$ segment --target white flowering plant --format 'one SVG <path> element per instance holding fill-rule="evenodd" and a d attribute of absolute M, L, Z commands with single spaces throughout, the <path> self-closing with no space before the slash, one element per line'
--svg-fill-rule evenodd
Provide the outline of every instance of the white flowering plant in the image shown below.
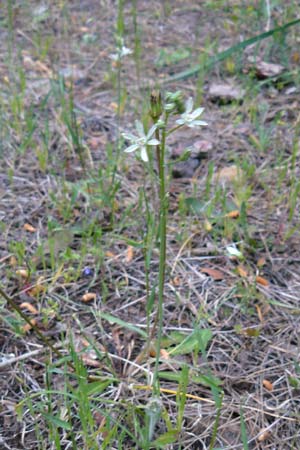
<path fill-rule="evenodd" d="M 146 134 L 143 124 L 140 121 L 136 120 L 135 124 L 136 126 L 137 136 L 133 134 L 129 133 L 123 133 L 123 137 L 132 144 L 124 150 L 127 153 L 133 152 L 139 149 L 141 158 L 144 162 L 148 162 L 149 160 L 147 150 L 147 146 L 156 146 L 160 144 L 159 140 L 153 137 L 154 133 L 157 128 L 156 124 L 153 125 Z"/>
<path fill-rule="evenodd" d="M 111 59 L 116 62 L 120 62 L 124 57 L 133 53 L 131 49 L 125 46 L 124 41 L 125 40 L 121 37 L 117 37 L 117 52 L 114 54 L 109 55 L 110 59 Z"/>
<path fill-rule="evenodd" d="M 181 114 L 179 119 L 175 120 L 178 125 L 185 125 L 191 128 L 193 128 L 201 126 L 206 126 L 207 122 L 198 119 L 202 114 L 205 108 L 200 107 L 194 110 L 193 109 L 193 99 L 190 97 L 187 101 L 185 107 L 185 111 Z"/>
<path fill-rule="evenodd" d="M 193 110 L 194 103 L 191 97 L 184 104 L 182 100 L 182 95 L 180 91 L 173 93 L 168 92 L 165 97 L 164 106 L 159 95 L 159 99 L 155 99 L 154 93 L 151 94 L 151 103 L 150 116 L 154 123 L 146 133 L 143 124 L 136 119 L 135 124 L 137 136 L 131 133 L 126 132 L 122 134 L 123 138 L 131 144 L 123 152 L 130 153 L 139 150 L 141 159 L 145 162 L 149 161 L 148 151 L 147 146 L 159 146 L 163 139 L 165 147 L 165 138 L 178 129 L 184 126 L 191 128 L 206 126 L 207 122 L 198 119 L 204 111 L 204 108 L 200 107 Z M 175 122 L 177 126 L 166 131 L 168 120 L 171 115 L 179 115 L 179 117 Z M 158 149 L 164 153 L 164 149 Z"/>
<path fill-rule="evenodd" d="M 199 118 L 204 113 L 204 108 L 200 107 L 194 109 L 194 103 L 191 97 L 184 103 L 180 90 L 174 93 L 167 92 L 163 101 L 159 91 L 152 91 L 150 99 L 150 105 L 149 118 L 152 122 L 148 131 L 140 121 L 135 121 L 136 134 L 126 132 L 122 134 L 124 139 L 129 145 L 124 151 L 127 153 L 138 152 L 142 161 L 146 163 L 152 162 L 154 158 L 149 158 L 149 152 L 152 147 L 155 151 L 156 159 L 158 170 L 159 204 L 159 209 L 157 229 L 159 233 L 159 263 L 157 316 L 156 323 L 157 328 L 156 361 L 153 381 L 154 385 L 158 383 L 158 373 L 160 356 L 163 321 L 163 308 L 165 277 L 166 259 L 166 231 L 168 204 L 168 192 L 166 186 L 166 177 L 165 170 L 166 164 L 165 157 L 166 143 L 168 136 L 180 128 L 186 126 L 190 128 L 202 127 L 208 124 Z M 175 124 L 168 128 L 168 123 L 171 116 L 175 118 Z"/>

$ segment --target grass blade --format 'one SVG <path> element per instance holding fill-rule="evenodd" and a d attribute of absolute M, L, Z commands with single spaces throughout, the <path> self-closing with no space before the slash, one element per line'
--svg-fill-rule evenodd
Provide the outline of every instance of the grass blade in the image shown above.
<path fill-rule="evenodd" d="M 283 32 L 289 28 L 300 23 L 300 19 L 296 19 L 281 26 L 272 29 L 268 31 L 252 37 L 232 46 L 224 51 L 217 54 L 208 59 L 204 66 L 199 64 L 191 68 L 174 75 L 168 78 L 162 82 L 164 84 L 175 81 L 187 78 L 196 75 L 199 71 L 204 69 L 208 70 L 212 68 L 215 64 L 224 60 L 229 57 L 236 52 L 240 51 L 257 42 L 259 42 L 279 32 Z"/>

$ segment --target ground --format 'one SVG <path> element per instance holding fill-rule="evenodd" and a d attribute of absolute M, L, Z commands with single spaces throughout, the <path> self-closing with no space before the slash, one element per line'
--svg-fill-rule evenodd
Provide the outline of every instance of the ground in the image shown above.
<path fill-rule="evenodd" d="M 8 0 L 0 13 L 2 47 L 0 57 L 1 100 L 0 104 L 1 124 L 0 224 L 1 228 L 0 448 L 7 449 L 207 449 L 300 449 L 299 414 L 300 369 L 299 362 L 299 299 L 300 277 L 299 193 L 300 189 L 299 138 L 299 23 L 234 51 L 218 62 L 213 57 L 241 42 L 295 20 L 300 13 L 300 3 L 268 1 L 127 1 L 37 2 Z M 134 131 L 136 118 L 149 127 L 150 92 L 155 88 L 163 94 L 180 90 L 184 99 L 193 98 L 196 106 L 204 106 L 205 128 L 182 128 L 168 139 L 168 190 L 167 253 L 163 324 L 159 373 L 159 390 L 154 396 L 152 383 L 156 357 L 156 287 L 159 259 L 156 221 L 159 209 L 155 170 L 151 175 L 141 160 L 123 152 L 129 144 L 121 133 Z M 191 155 L 186 161 L 175 162 L 190 147 Z M 128 48 L 133 52 L 118 60 L 117 53 Z M 33 322 L 31 327 L 20 313 Z"/>

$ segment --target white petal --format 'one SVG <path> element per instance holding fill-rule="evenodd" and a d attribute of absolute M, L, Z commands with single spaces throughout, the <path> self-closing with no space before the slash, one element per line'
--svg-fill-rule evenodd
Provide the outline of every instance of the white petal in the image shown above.
<path fill-rule="evenodd" d="M 180 125 L 182 125 L 186 123 L 186 121 L 182 118 L 177 120 L 176 119 L 176 123 Z"/>
<path fill-rule="evenodd" d="M 149 130 L 147 134 L 147 139 L 149 139 L 154 133 L 157 127 L 157 126 L 155 123 Z"/>
<path fill-rule="evenodd" d="M 186 113 L 190 113 L 192 111 L 193 107 L 193 101 L 192 97 L 189 97 L 189 98 L 186 103 Z"/>
<path fill-rule="evenodd" d="M 191 113 L 191 117 L 195 118 L 199 117 L 203 112 L 204 110 L 205 109 L 201 107 L 199 108 L 198 108 L 194 111 Z"/>
<path fill-rule="evenodd" d="M 132 50 L 124 46 L 121 49 L 120 56 L 122 57 L 127 55 L 132 54 Z"/>
<path fill-rule="evenodd" d="M 122 137 L 125 139 L 130 141 L 133 142 L 137 140 L 136 136 L 134 136 L 134 135 L 130 133 L 124 132 L 123 134 L 122 132 Z"/>
<path fill-rule="evenodd" d="M 142 147 L 141 150 L 141 157 L 144 162 L 148 162 L 149 160 L 147 152 L 146 147 Z"/>
<path fill-rule="evenodd" d="M 241 258 L 243 255 L 242 254 L 236 247 L 232 246 L 227 246 L 226 249 L 229 255 L 231 256 L 235 256 L 239 258 Z"/>
<path fill-rule="evenodd" d="M 138 144 L 134 144 L 130 146 L 125 149 L 124 152 L 128 153 L 133 152 L 139 148 L 139 145 Z"/>
<path fill-rule="evenodd" d="M 155 145 L 159 145 L 160 143 L 160 141 L 156 139 L 151 139 L 151 140 L 147 142 L 147 145 L 151 146 Z"/>
<path fill-rule="evenodd" d="M 192 120 L 194 121 L 190 123 L 192 123 L 196 126 L 207 126 L 208 124 L 207 122 L 199 120 Z"/>
<path fill-rule="evenodd" d="M 140 121 L 136 120 L 135 123 L 136 129 L 138 133 L 139 136 L 141 137 L 145 137 L 145 133 L 143 124 Z"/>

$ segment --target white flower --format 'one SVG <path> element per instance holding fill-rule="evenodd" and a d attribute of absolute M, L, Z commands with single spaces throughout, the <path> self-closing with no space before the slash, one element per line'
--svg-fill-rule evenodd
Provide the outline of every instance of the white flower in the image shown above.
<path fill-rule="evenodd" d="M 127 153 L 133 152 L 140 149 L 140 154 L 143 161 L 147 162 L 149 160 L 147 150 L 147 146 L 155 146 L 161 143 L 155 138 L 151 139 L 157 127 L 156 124 L 151 127 L 146 135 L 143 124 L 139 121 L 136 121 L 135 123 L 138 136 L 136 136 L 130 133 L 123 133 L 122 135 L 125 139 L 130 141 L 132 145 L 131 145 L 123 151 Z"/>
<path fill-rule="evenodd" d="M 237 249 L 235 244 L 234 244 L 226 246 L 226 250 L 227 252 L 230 257 L 238 257 L 236 258 L 241 259 L 243 258 L 243 254 Z"/>
<path fill-rule="evenodd" d="M 115 54 L 111 54 L 110 57 L 113 61 L 120 61 L 123 57 L 133 53 L 131 49 L 127 48 L 124 44 L 124 40 L 122 39 L 120 39 L 119 45 L 117 49 L 117 53 Z"/>
<path fill-rule="evenodd" d="M 206 122 L 199 120 L 198 119 L 205 109 L 201 107 L 196 109 L 193 112 L 193 100 L 191 97 L 187 100 L 186 105 L 186 109 L 185 111 L 176 122 L 179 125 L 186 125 L 189 127 L 193 128 L 199 126 L 206 126 L 207 124 Z"/>

